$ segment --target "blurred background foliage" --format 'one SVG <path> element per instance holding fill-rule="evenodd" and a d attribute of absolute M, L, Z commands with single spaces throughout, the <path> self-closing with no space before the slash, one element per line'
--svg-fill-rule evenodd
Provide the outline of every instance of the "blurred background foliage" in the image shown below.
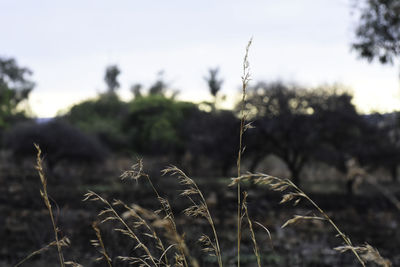
<path fill-rule="evenodd" d="M 138 84 L 132 85 L 132 96 L 130 100 L 122 100 L 118 94 L 120 69 L 116 64 L 106 67 L 104 78 L 106 89 L 95 98 L 86 100 L 76 104 L 59 117 L 46 120 L 31 118 L 29 110 L 21 105 L 28 97 L 35 84 L 29 80 L 30 70 L 19 66 L 14 59 L 0 59 L 1 113 L 2 147 L 20 160 L 26 155 L 32 156 L 34 142 L 39 143 L 48 155 L 47 160 L 51 170 L 61 160 L 101 163 L 111 157 L 143 157 L 164 158 L 199 176 L 221 176 L 228 177 L 234 174 L 237 149 L 239 121 L 239 104 L 231 110 L 218 109 L 223 81 L 219 76 L 219 68 L 210 68 L 208 75 L 204 77 L 205 84 L 213 98 L 213 102 L 196 103 L 181 101 L 176 98 L 177 91 L 171 90 L 160 74 L 148 89 Z M 341 85 L 326 85 L 313 88 L 306 88 L 297 84 L 280 81 L 254 82 L 248 89 L 245 110 L 252 127 L 245 133 L 246 153 L 246 164 L 251 172 L 257 171 L 264 160 L 272 155 L 281 160 L 295 183 L 300 184 L 304 166 L 317 162 L 333 167 L 344 175 L 348 173 L 348 161 L 354 160 L 368 170 L 385 169 L 395 182 L 397 178 L 399 153 L 399 123 L 397 111 L 390 114 L 360 114 L 352 102 L 352 93 Z"/>
<path fill-rule="evenodd" d="M 0 57 L 0 183 L 5 185 L 0 188 L 0 211 L 8 216 L 0 216 L 0 239 L 5 246 L 0 247 L 0 264 L 14 262 L 51 240 L 52 236 L 44 219 L 43 205 L 38 194 L 38 176 L 33 167 L 36 153 L 33 144 L 39 144 L 42 149 L 51 191 L 60 207 L 58 217 L 61 227 L 74 242 L 72 255 L 79 255 L 88 262 L 93 258 L 87 241 L 93 238 L 87 230 L 95 217 L 93 210 L 82 208 L 81 197 L 90 188 L 111 199 L 115 197 L 153 208 L 157 205 L 149 187 L 129 187 L 115 182 L 121 171 L 129 168 L 136 158 L 145 158 L 146 171 L 156 180 L 162 194 L 168 196 L 178 213 L 184 209 L 184 204 L 174 193 L 178 187 L 169 181 L 157 180 L 161 171 L 168 163 L 177 165 L 197 180 L 205 192 L 208 204 L 216 211 L 218 228 L 223 225 L 227 248 L 232 247 L 232 228 L 237 221 L 229 222 L 236 198 L 227 188 L 228 178 L 236 175 L 241 105 L 236 102 L 231 109 L 222 109 L 224 80 L 218 67 L 211 68 L 203 76 L 205 90 L 209 90 L 212 101 L 199 103 L 178 100 L 178 90 L 173 90 L 161 71 L 147 88 L 138 83 L 132 85 L 130 98 L 122 98 L 119 93 L 121 68 L 117 65 L 106 66 L 104 74 L 104 90 L 95 97 L 75 104 L 55 118 L 36 118 L 31 114 L 27 100 L 35 85 L 31 78 L 32 71 L 12 58 Z M 354 105 L 351 91 L 339 84 L 310 87 L 284 81 L 259 80 L 250 82 L 244 107 L 248 125 L 244 138 L 243 170 L 265 173 L 291 179 L 306 189 L 341 222 L 346 225 L 345 232 L 357 238 L 355 243 L 370 242 L 383 249 L 382 255 L 390 256 L 395 264 L 400 264 L 399 248 L 398 212 L 393 212 L 399 195 L 400 129 L 400 112 L 361 114 Z M 335 237 L 319 224 L 305 225 L 303 236 L 293 229 L 283 232 L 278 222 L 292 212 L 306 212 L 298 207 L 281 207 L 274 204 L 279 197 L 244 184 L 244 188 L 249 190 L 253 203 L 249 202 L 249 212 L 258 220 L 271 227 L 275 249 L 264 246 L 266 260 L 276 258 L 268 262 L 269 266 L 298 266 L 300 261 L 307 266 L 352 266 L 331 251 L 323 249 L 333 243 L 328 236 Z M 355 33 L 356 37 L 352 47 L 361 58 L 388 64 L 396 62 L 400 53 L 400 3 L 394 0 L 368 0 L 357 6 L 360 17 Z M 133 248 L 120 241 L 109 228 L 104 235 L 113 245 L 114 257 L 122 252 L 128 255 Z M 193 237 L 203 230 L 194 227 L 187 235 L 190 242 L 195 243 Z M 193 226 L 192 221 L 181 220 L 179 224 Z M 250 240 L 243 245 L 251 252 Z M 198 254 L 206 267 L 210 263 Z"/>
<path fill-rule="evenodd" d="M 19 65 L 15 59 L 0 57 L 0 135 L 2 148 L 18 158 L 31 151 L 33 142 L 40 143 L 47 154 L 50 166 L 57 164 L 53 157 L 73 160 L 80 157 L 91 161 L 89 154 L 93 154 L 93 160 L 101 162 L 113 157 L 141 157 L 168 158 L 171 162 L 202 176 L 229 176 L 234 174 L 240 107 L 237 103 L 231 110 L 221 109 L 219 103 L 225 100 L 222 91 L 224 83 L 219 67 L 210 68 L 204 76 L 204 87 L 208 89 L 213 101 L 198 103 L 177 100 L 178 91 L 171 89 L 170 84 L 163 79 L 163 71 L 159 72 L 152 84 L 145 89 L 140 83 L 131 85 L 131 99 L 121 99 L 118 93 L 121 70 L 118 65 L 110 65 L 105 68 L 104 77 L 105 89 L 96 98 L 88 99 L 74 105 L 58 117 L 49 119 L 33 118 L 26 101 L 35 84 L 30 78 L 32 73 L 30 69 Z M 257 171 L 264 160 L 272 155 L 281 161 L 294 181 L 301 184 L 304 167 L 315 162 L 328 165 L 345 175 L 349 172 L 348 161 L 353 160 L 368 170 L 385 169 L 395 182 L 398 172 L 398 160 L 400 156 L 400 144 L 398 111 L 387 114 L 360 114 L 352 101 L 352 93 L 341 85 L 324 85 L 312 88 L 283 81 L 254 81 L 248 89 L 245 110 L 248 121 L 254 126 L 245 133 L 246 152 L 245 163 L 250 171 Z M 361 57 L 370 60 L 378 59 L 382 64 L 393 63 L 399 54 L 399 1 L 369 0 L 355 6 L 355 10 L 360 14 L 358 23 L 355 28 L 355 38 L 352 47 Z M 199 169 L 199 162 L 208 167 Z"/>

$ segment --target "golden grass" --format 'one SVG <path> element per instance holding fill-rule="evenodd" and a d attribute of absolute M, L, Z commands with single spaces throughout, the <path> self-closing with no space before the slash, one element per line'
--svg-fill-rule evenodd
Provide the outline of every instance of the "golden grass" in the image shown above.
<path fill-rule="evenodd" d="M 109 267 L 112 267 L 112 261 L 108 254 L 107 254 L 104 243 L 102 239 L 101 232 L 98 226 L 98 222 L 96 221 L 92 223 L 92 227 L 96 234 L 96 238 L 98 239 L 92 240 L 91 239 L 91 243 L 94 247 L 98 247 L 99 248 L 99 252 L 101 255 L 101 257 L 97 258 L 96 261 L 100 261 L 104 259 Z"/>
<path fill-rule="evenodd" d="M 261 259 L 259 251 L 259 248 L 256 240 L 256 236 L 253 228 L 253 224 L 251 219 L 250 219 L 247 206 L 247 202 L 246 201 L 248 196 L 247 192 L 245 192 L 243 193 L 242 208 L 242 214 L 246 216 L 249 227 L 250 232 L 251 236 L 251 239 L 253 243 L 253 250 L 257 260 L 257 263 L 258 267 L 261 267 Z"/>
<path fill-rule="evenodd" d="M 57 246 L 61 246 L 61 247 L 65 246 L 69 246 L 70 242 L 68 238 L 66 237 L 61 238 L 58 242 L 54 241 L 50 242 L 50 243 L 40 249 L 35 251 L 31 253 L 26 257 L 13 266 L 16 267 L 17 267 L 23 264 L 34 256 L 41 254 L 44 252 L 45 252 L 51 248 L 52 247 Z"/>
<path fill-rule="evenodd" d="M 213 238 L 211 238 L 207 235 L 203 234 L 199 240 L 204 246 L 204 251 L 208 252 L 212 252 L 217 258 L 219 267 L 223 266 L 220 246 L 218 237 L 214 222 L 209 209 L 205 198 L 203 194 L 195 182 L 190 178 L 181 170 L 175 166 L 171 166 L 163 170 L 163 175 L 168 174 L 172 176 L 176 176 L 179 180 L 181 184 L 185 186 L 186 188 L 181 194 L 189 199 L 192 204 L 184 211 L 185 215 L 193 217 L 202 217 L 206 219 L 210 226 L 212 230 L 213 234 Z M 194 199 L 197 195 L 198 200 Z"/>
<path fill-rule="evenodd" d="M 295 215 L 283 224 L 282 229 L 297 222 L 305 220 L 323 220 L 328 222 L 334 229 L 339 237 L 345 242 L 345 246 L 339 247 L 338 250 L 342 252 L 347 251 L 351 251 L 355 256 L 361 265 L 365 267 L 367 261 L 373 261 L 381 264 L 381 266 L 387 267 L 391 266 L 390 261 L 381 257 L 379 253 L 376 249 L 371 250 L 371 246 L 358 247 L 354 246 L 348 236 L 344 234 L 328 215 L 325 211 L 320 208 L 310 197 L 289 179 L 284 179 L 260 173 L 255 174 L 251 173 L 248 173 L 237 178 L 233 178 L 230 185 L 233 186 L 244 180 L 250 180 L 257 184 L 270 186 L 268 187 L 274 191 L 283 193 L 281 204 L 292 201 L 294 205 L 297 205 L 301 199 L 307 200 L 320 214 L 320 216 L 311 216 Z M 360 255 L 360 251 L 363 251 L 366 256 Z M 372 253 L 372 251 L 376 252 L 378 253 Z"/>
<path fill-rule="evenodd" d="M 130 238 L 135 244 L 135 250 L 138 256 L 117 256 L 116 260 L 140 267 L 161 267 L 165 266 L 190 267 L 188 266 L 199 267 L 198 261 L 190 255 L 190 250 L 186 244 L 184 234 L 179 233 L 173 212 L 169 201 L 160 195 L 148 174 L 144 173 L 142 160 L 138 160 L 130 169 L 122 173 L 121 180 L 134 180 L 145 179 L 152 189 L 161 209 L 154 211 L 148 210 L 135 204 L 129 205 L 120 200 L 109 201 L 93 191 L 89 191 L 85 195 L 84 201 L 93 201 L 101 204 L 103 208 L 98 214 L 99 221 L 94 222 L 92 226 L 96 235 L 97 240 L 92 240 L 92 244 L 97 248 L 101 256 L 95 259 L 99 261 L 104 260 L 109 267 L 113 267 L 113 262 L 107 251 L 101 235 L 100 225 L 112 221 L 114 231 Z M 283 194 L 281 203 L 292 202 L 295 206 L 303 199 L 309 202 L 320 214 L 311 216 L 295 215 L 283 224 L 282 228 L 304 220 L 320 220 L 328 222 L 343 241 L 345 245 L 334 248 L 340 252 L 351 251 L 362 266 L 366 266 L 366 262 L 373 262 L 381 266 L 387 267 L 391 266 L 390 261 L 382 257 L 376 249 L 367 244 L 360 246 L 354 246 L 348 236 L 344 234 L 328 215 L 303 191 L 289 179 L 283 179 L 260 173 L 255 174 L 251 173 L 242 174 L 241 165 L 242 156 L 244 151 L 243 136 L 245 131 L 252 126 L 246 123 L 245 105 L 246 97 L 246 91 L 250 78 L 248 55 L 252 40 L 247 43 L 243 64 L 242 89 L 242 97 L 240 117 L 239 146 L 237 157 L 237 177 L 233 178 L 230 186 L 237 186 L 237 266 L 240 267 L 241 243 L 243 220 L 246 219 L 258 267 L 262 267 L 262 260 L 254 229 L 255 224 L 267 232 L 272 245 L 272 239 L 270 231 L 260 223 L 251 220 L 247 206 L 248 192 L 242 192 L 240 186 L 242 181 L 249 180 L 259 185 L 266 185 L 273 190 Z M 215 256 L 219 267 L 223 267 L 222 253 L 216 227 L 205 197 L 200 189 L 193 179 L 176 166 L 170 166 L 162 171 L 163 175 L 175 176 L 184 188 L 180 195 L 190 200 L 191 205 L 183 211 L 186 216 L 203 218 L 211 228 L 212 235 L 201 234 L 198 240 L 202 245 L 204 251 Z M 67 237 L 59 238 L 59 231 L 56 224 L 47 190 L 47 181 L 44 173 L 40 147 L 35 144 L 37 151 L 37 162 L 36 166 L 42 186 L 41 194 L 51 219 L 55 240 L 44 247 L 30 254 L 14 266 L 20 266 L 35 255 L 42 253 L 53 246 L 57 247 L 59 261 L 61 267 L 68 265 L 79 267 L 78 263 L 64 260 L 62 248 L 70 243 Z"/>
<path fill-rule="evenodd" d="M 53 228 L 54 235 L 59 258 L 60 266 L 63 267 L 65 266 L 64 258 L 63 256 L 61 247 L 62 247 L 61 243 L 59 242 L 58 231 L 59 231 L 56 225 L 53 213 L 51 204 L 48 196 L 47 187 L 47 180 L 44 173 L 43 166 L 43 160 L 41 156 L 42 151 L 41 150 L 39 146 L 40 145 L 35 144 L 34 145 L 37 150 L 37 160 L 36 169 L 38 172 L 42 186 L 42 190 L 40 190 L 41 195 L 44 201 L 46 208 L 48 209 L 52 224 Z"/>
<path fill-rule="evenodd" d="M 185 243 L 184 234 L 179 234 L 177 228 L 174 215 L 169 202 L 166 198 L 161 197 L 149 176 L 143 172 L 143 162 L 140 160 L 120 176 L 122 180 L 133 180 L 146 179 L 154 192 L 160 204 L 160 209 L 156 211 L 147 210 L 135 204 L 129 206 L 119 199 L 110 202 L 92 190 L 85 194 L 84 201 L 95 201 L 100 203 L 105 207 L 97 214 L 101 221 L 95 222 L 92 226 L 96 234 L 97 239 L 92 241 L 92 245 L 98 248 L 101 256 L 95 260 L 105 260 L 109 267 L 113 267 L 111 258 L 107 253 L 101 234 L 99 225 L 113 221 L 117 223 L 114 230 L 132 239 L 136 244 L 135 250 L 140 251 L 138 256 L 118 256 L 117 260 L 139 266 L 164 266 L 199 267 L 198 263 L 190 254 L 190 250 Z M 303 199 L 307 201 L 319 212 L 319 216 L 313 216 L 295 215 L 280 227 L 284 228 L 304 220 L 320 220 L 328 222 L 334 229 L 339 237 L 344 241 L 344 245 L 334 248 L 340 252 L 351 251 L 362 266 L 366 266 L 367 261 L 386 267 L 392 266 L 390 261 L 382 257 L 378 251 L 368 244 L 361 246 L 354 246 L 350 239 L 317 204 L 303 191 L 290 180 L 259 173 L 247 173 L 232 179 L 230 186 L 236 186 L 244 181 L 251 181 L 258 185 L 267 185 L 271 190 L 283 193 L 281 203 L 293 202 L 295 206 Z M 199 239 L 204 251 L 216 256 L 219 267 L 223 267 L 222 255 L 216 227 L 205 197 L 195 181 L 174 165 L 162 170 L 163 175 L 175 176 L 184 188 L 180 195 L 189 199 L 191 205 L 183 211 L 186 216 L 204 218 L 208 223 L 212 231 L 212 237 L 202 233 Z M 56 240 L 44 247 L 30 254 L 14 266 L 20 266 L 29 259 L 47 250 L 56 245 L 61 266 L 69 265 L 74 266 L 82 266 L 75 262 L 64 260 L 61 247 L 69 245 L 69 240 L 65 237 L 60 240 L 47 190 L 47 181 L 44 173 L 40 149 L 37 145 L 37 167 L 42 186 L 41 195 L 49 212 Z M 250 218 L 247 207 L 248 194 L 244 191 L 240 201 L 239 234 L 242 235 L 242 220 L 246 219 L 258 267 L 263 266 L 254 228 L 254 223 L 262 228 L 267 232 L 272 244 L 271 234 L 267 228 L 258 222 L 253 222 Z M 164 236 L 168 241 L 168 245 L 165 244 L 157 229 L 164 229 Z M 142 236 L 154 241 L 155 247 L 149 247 L 148 240 L 144 241 Z M 117 211 L 116 207 L 121 207 L 126 211 L 121 214 Z M 240 250 L 238 250 L 238 260 L 240 260 Z M 173 259 L 169 258 L 173 253 Z"/>
<path fill-rule="evenodd" d="M 252 37 L 246 47 L 245 55 L 243 61 L 243 74 L 241 78 L 242 80 L 242 94 L 241 105 L 240 118 L 239 141 L 239 148 L 237 158 L 237 177 L 241 177 L 241 161 L 242 155 L 244 151 L 243 144 L 243 135 L 246 130 L 245 124 L 246 120 L 245 107 L 245 102 L 247 93 L 246 92 L 250 78 L 250 67 L 248 59 L 249 51 L 250 47 L 252 43 Z M 240 257 L 241 235 L 241 217 L 242 219 L 241 210 L 241 191 L 240 182 L 237 185 L 237 266 L 240 267 Z"/>

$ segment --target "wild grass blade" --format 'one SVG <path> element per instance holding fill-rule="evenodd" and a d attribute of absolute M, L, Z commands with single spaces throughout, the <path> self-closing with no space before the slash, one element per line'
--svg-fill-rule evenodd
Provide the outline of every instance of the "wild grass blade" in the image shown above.
<path fill-rule="evenodd" d="M 252 43 L 252 37 L 246 46 L 246 50 L 245 55 L 243 61 L 243 65 L 242 86 L 242 94 L 240 116 L 239 143 L 239 147 L 237 159 L 237 177 L 241 177 L 241 160 L 243 152 L 243 135 L 245 131 L 245 124 L 246 120 L 245 109 L 246 91 L 250 80 L 250 71 L 248 58 L 249 52 L 250 47 Z M 237 266 L 240 267 L 240 257 L 241 235 L 241 220 L 242 216 L 241 211 L 241 192 L 240 181 L 237 185 Z"/>
<path fill-rule="evenodd" d="M 94 223 L 93 221 L 92 228 L 94 229 L 97 239 L 92 241 L 92 245 L 96 247 L 100 247 L 100 249 L 99 251 L 102 256 L 96 260 L 99 260 L 104 259 L 109 267 L 112 267 L 112 261 L 108 254 L 107 254 L 104 243 L 102 239 L 102 238 L 99 226 L 97 221 L 95 221 Z"/>
<path fill-rule="evenodd" d="M 49 249 L 54 246 L 57 246 L 58 243 L 61 246 L 69 246 L 70 242 L 68 238 L 67 237 L 63 237 L 63 238 L 58 241 L 60 242 L 54 241 L 53 241 L 40 249 L 35 251 L 31 253 L 26 257 L 13 266 L 16 267 L 17 267 L 21 265 L 27 261 L 34 256 L 37 255 L 41 254 Z"/>
<path fill-rule="evenodd" d="M 251 180 L 260 185 L 266 185 L 270 187 L 273 191 L 281 192 L 282 193 L 287 190 L 289 192 L 284 194 L 281 203 L 285 203 L 291 201 L 293 201 L 296 206 L 300 199 L 305 199 L 320 213 L 321 217 L 311 216 L 301 216 L 297 215 L 292 218 L 285 223 L 282 227 L 285 227 L 298 221 L 304 219 L 317 219 L 319 220 L 324 219 L 334 228 L 337 233 L 342 239 L 346 245 L 347 250 L 350 250 L 355 256 L 361 265 L 364 267 L 366 266 L 365 262 L 360 255 L 348 236 L 344 234 L 328 215 L 325 211 L 321 209 L 319 205 L 315 202 L 303 191 L 289 179 L 284 179 L 260 173 L 255 174 L 251 173 L 244 174 L 240 177 L 232 179 L 231 186 L 235 185 L 241 181 L 246 180 Z"/>
<path fill-rule="evenodd" d="M 193 205 L 186 209 L 185 212 L 186 215 L 195 217 L 200 216 L 206 219 L 210 226 L 212 230 L 214 238 L 214 242 L 207 236 L 203 235 L 199 241 L 208 241 L 217 258 L 219 267 L 223 266 L 222 258 L 219 240 L 214 222 L 207 204 L 207 202 L 202 192 L 199 188 L 195 181 L 190 178 L 181 170 L 175 166 L 170 166 L 162 171 L 163 175 L 169 174 L 171 176 L 177 176 L 177 177 L 182 185 L 186 186 L 187 189 L 182 192 L 181 195 L 185 196 L 191 201 Z M 192 195 L 197 195 L 200 200 L 198 201 L 193 200 Z"/>
<path fill-rule="evenodd" d="M 42 190 L 40 192 L 45 204 L 49 212 L 53 228 L 56 244 L 59 258 L 60 266 L 63 267 L 65 266 L 64 258 L 62 253 L 61 244 L 59 243 L 58 230 L 57 226 L 56 225 L 53 213 L 47 190 L 47 180 L 44 172 L 42 156 L 41 157 L 42 152 L 39 146 L 40 145 L 34 144 L 35 147 L 37 151 L 37 160 L 36 169 L 38 172 L 42 186 Z"/>

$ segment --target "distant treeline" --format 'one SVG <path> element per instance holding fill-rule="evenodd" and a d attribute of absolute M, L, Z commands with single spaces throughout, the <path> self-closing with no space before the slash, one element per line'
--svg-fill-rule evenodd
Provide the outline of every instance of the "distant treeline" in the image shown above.
<path fill-rule="evenodd" d="M 73 106 L 63 115 L 46 122 L 38 122 L 28 118 L 16 108 L 18 103 L 6 110 L 2 101 L 1 126 L 2 147 L 12 152 L 17 160 L 34 153 L 33 143 L 39 143 L 45 152 L 49 168 L 53 168 L 60 161 L 67 160 L 88 163 L 98 163 L 104 161 L 109 155 L 167 157 L 171 163 L 178 164 L 195 175 L 207 175 L 230 176 L 235 166 L 238 149 L 240 104 L 232 110 L 217 109 L 222 81 L 218 76 L 218 69 L 211 69 L 205 80 L 215 101 L 198 104 L 176 100 L 176 93 L 168 91 L 166 83 L 159 79 L 145 91 L 140 84 L 132 86 L 133 98 L 129 101 L 122 101 L 117 94 L 119 68 L 111 65 L 106 71 L 105 79 L 108 90 L 94 99 L 87 100 Z M 389 171 L 394 180 L 397 176 L 397 167 L 400 156 L 400 128 L 397 114 L 385 115 L 376 114 L 367 116 L 359 114 L 352 102 L 352 95 L 339 86 L 327 86 L 309 89 L 297 85 L 280 82 L 258 82 L 248 88 L 245 107 L 245 112 L 248 123 L 244 138 L 246 148 L 244 152 L 250 171 L 256 171 L 263 159 L 272 154 L 280 158 L 286 165 L 295 183 L 300 183 L 301 173 L 305 165 L 311 162 L 322 162 L 331 166 L 344 173 L 348 172 L 349 162 L 357 161 L 360 165 L 371 170 L 382 167 Z M 11 84 L 8 79 L 0 80 L 2 98 L 6 89 L 14 93 L 20 90 L 17 83 Z M 24 80 L 25 70 L 19 80 L 19 86 Z M 15 69 L 19 69 L 13 61 Z"/>

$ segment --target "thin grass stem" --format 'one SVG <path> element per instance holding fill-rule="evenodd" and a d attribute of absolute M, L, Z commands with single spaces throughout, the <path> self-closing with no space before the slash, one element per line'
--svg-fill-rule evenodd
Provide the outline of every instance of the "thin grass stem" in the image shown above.
<path fill-rule="evenodd" d="M 245 123 L 246 119 L 245 112 L 245 103 L 247 86 L 250 79 L 249 65 L 248 58 L 249 50 L 252 43 L 252 37 L 246 46 L 246 50 L 243 62 L 243 66 L 242 87 L 242 94 L 240 116 L 240 121 L 239 142 L 239 146 L 237 160 L 237 177 L 241 177 L 241 160 L 243 152 L 243 135 L 245 131 Z M 237 185 L 237 266 L 240 267 L 240 258 L 241 236 L 241 220 L 242 216 L 241 211 L 241 188 L 240 181 Z"/>
<path fill-rule="evenodd" d="M 52 224 L 57 248 L 60 265 L 61 267 L 65 267 L 65 265 L 64 258 L 62 253 L 61 244 L 59 243 L 58 230 L 57 226 L 56 225 L 53 213 L 47 190 L 47 180 L 44 173 L 43 166 L 43 161 L 41 156 L 42 152 L 39 146 L 40 145 L 34 144 L 35 147 L 37 151 L 37 162 L 36 169 L 38 172 L 41 182 L 42 186 L 42 190 L 40 190 L 41 195 L 47 208 L 48 209 Z"/>

